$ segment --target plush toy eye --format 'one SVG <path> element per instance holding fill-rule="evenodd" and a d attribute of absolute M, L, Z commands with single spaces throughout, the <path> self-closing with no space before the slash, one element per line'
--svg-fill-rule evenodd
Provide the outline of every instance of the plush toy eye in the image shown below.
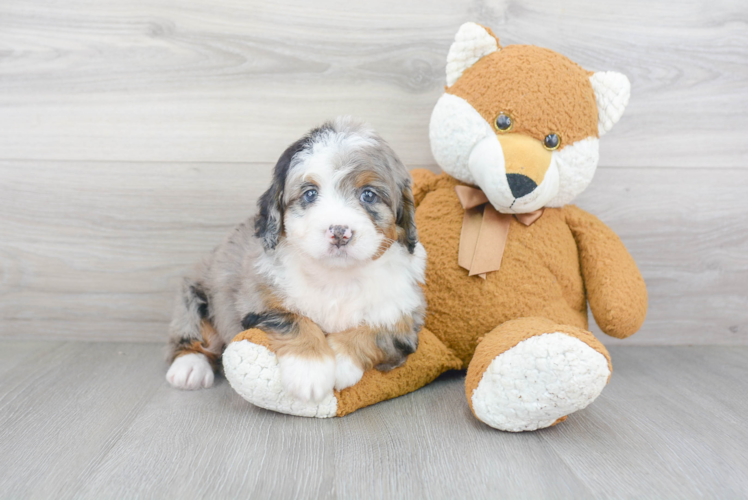
<path fill-rule="evenodd" d="M 311 189 L 306 191 L 303 195 L 304 199 L 307 203 L 311 203 L 312 202 L 316 199 L 318 193 L 316 189 Z"/>
<path fill-rule="evenodd" d="M 559 146 L 561 141 L 558 135 L 554 133 L 547 135 L 544 139 L 544 147 L 548 150 L 556 150 Z"/>
<path fill-rule="evenodd" d="M 502 112 L 496 117 L 495 124 L 496 129 L 502 132 L 506 132 L 511 130 L 513 126 L 513 121 L 506 113 Z"/>
<path fill-rule="evenodd" d="M 377 199 L 377 195 L 370 189 L 366 189 L 361 193 L 360 200 L 363 202 L 369 204 L 374 203 Z"/>

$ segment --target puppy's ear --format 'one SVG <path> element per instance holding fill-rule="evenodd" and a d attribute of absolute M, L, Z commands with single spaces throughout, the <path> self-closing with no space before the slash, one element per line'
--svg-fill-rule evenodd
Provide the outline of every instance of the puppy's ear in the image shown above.
<path fill-rule="evenodd" d="M 277 245 L 283 230 L 283 218 L 285 207 L 283 199 L 286 180 L 292 159 L 299 152 L 303 149 L 306 138 L 302 138 L 288 147 L 280 157 L 274 168 L 271 187 L 260 197 L 258 204 L 259 212 L 255 219 L 255 236 L 262 239 L 264 250 L 273 250 Z"/>
<path fill-rule="evenodd" d="M 398 236 L 398 241 L 402 244 L 406 245 L 409 253 L 413 254 L 415 247 L 418 242 L 418 237 L 415 222 L 415 204 L 409 179 L 401 190 L 401 200 L 397 216 Z"/>

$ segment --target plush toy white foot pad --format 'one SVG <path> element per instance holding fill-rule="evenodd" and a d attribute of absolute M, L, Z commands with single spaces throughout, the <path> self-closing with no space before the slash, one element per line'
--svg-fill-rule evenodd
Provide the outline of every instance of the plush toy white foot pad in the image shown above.
<path fill-rule="evenodd" d="M 231 342 L 226 348 L 223 354 L 223 364 L 226 377 L 233 389 L 246 400 L 255 405 L 266 409 L 282 413 L 300 416 L 324 418 L 337 416 L 337 400 L 332 393 L 327 396 L 319 403 L 301 401 L 286 393 L 281 382 L 281 375 L 276 355 L 263 346 L 252 343 L 247 340 L 242 340 L 237 342 Z"/>
<path fill-rule="evenodd" d="M 495 358 L 484 373 L 472 396 L 472 403 L 475 414 L 483 422 L 497 429 L 514 432 L 533 430 L 548 427 L 562 417 L 586 407 L 599 395 L 606 384 L 610 374 L 607 359 L 582 341 L 562 333 L 556 332 L 530 337 Z"/>

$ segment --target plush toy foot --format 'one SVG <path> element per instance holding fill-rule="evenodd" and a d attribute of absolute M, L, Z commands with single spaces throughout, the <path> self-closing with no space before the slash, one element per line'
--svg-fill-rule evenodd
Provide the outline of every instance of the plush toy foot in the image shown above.
<path fill-rule="evenodd" d="M 468 369 L 466 391 L 471 408 L 477 418 L 494 428 L 514 432 L 533 430 L 548 427 L 564 420 L 566 416 L 587 406 L 598 397 L 611 375 L 611 367 L 607 351 L 591 333 L 569 326 L 558 325 L 544 318 L 522 318 L 502 325 L 487 335 L 479 345 Z"/>
<path fill-rule="evenodd" d="M 299 416 L 325 418 L 337 416 L 337 399 L 331 390 L 334 380 L 334 365 L 331 372 L 328 395 L 315 395 L 318 401 L 311 400 L 305 401 L 286 392 L 283 386 L 280 366 L 276 355 L 269 348 L 269 343 L 263 333 L 256 330 L 261 334 L 250 340 L 233 341 L 226 348 L 223 354 L 224 371 L 227 379 L 234 390 L 252 404 L 273 411 Z"/>
<path fill-rule="evenodd" d="M 355 385 L 330 393 L 318 403 L 304 402 L 285 392 L 278 360 L 265 333 L 257 329 L 250 329 L 238 335 L 226 348 L 223 355 L 223 364 L 226 377 L 233 389 L 242 397 L 256 406 L 283 413 L 301 416 L 322 418 L 346 415 L 361 408 L 414 391 L 432 381 L 442 373 L 450 369 L 462 368 L 462 362 L 432 334 L 427 330 L 421 330 L 417 352 L 408 357 L 404 365 L 388 372 L 369 370 L 361 374 L 344 365 L 336 368 L 334 379 L 337 386 Z"/>

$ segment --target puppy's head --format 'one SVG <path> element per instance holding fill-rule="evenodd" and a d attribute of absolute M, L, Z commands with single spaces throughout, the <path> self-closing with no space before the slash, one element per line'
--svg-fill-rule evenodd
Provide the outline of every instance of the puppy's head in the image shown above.
<path fill-rule="evenodd" d="M 379 258 L 393 243 L 404 245 L 412 254 L 417 242 L 411 181 L 408 171 L 388 144 L 368 126 L 344 116 L 313 130 L 290 146 L 281 156 L 274 169 L 272 186 L 259 199 L 259 213 L 255 222 L 256 236 L 262 239 L 266 251 L 271 251 L 282 243 L 301 253 L 330 265 L 339 267 Z"/>

